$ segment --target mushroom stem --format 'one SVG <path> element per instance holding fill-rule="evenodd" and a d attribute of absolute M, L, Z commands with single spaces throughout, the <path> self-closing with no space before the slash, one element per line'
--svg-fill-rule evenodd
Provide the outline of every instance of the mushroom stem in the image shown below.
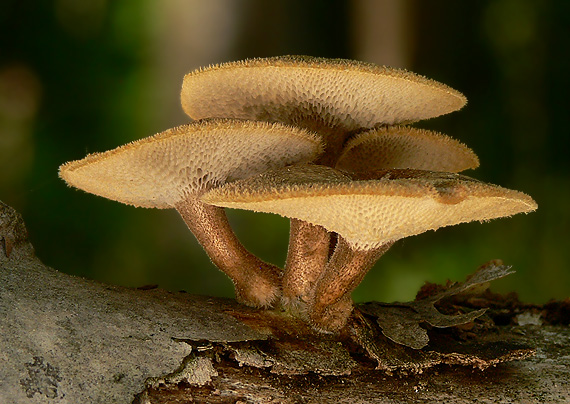
<path fill-rule="evenodd" d="M 331 167 L 335 167 L 342 153 L 346 140 L 350 137 L 349 132 L 344 129 L 330 128 L 324 128 L 321 126 L 316 128 L 312 128 L 312 130 L 321 136 L 325 145 L 325 149 L 323 153 L 315 162 L 315 164 Z"/>
<path fill-rule="evenodd" d="M 336 248 L 332 256 L 315 286 L 309 310 L 309 317 L 314 326 L 318 329 L 328 331 L 338 331 L 344 326 L 352 310 L 352 302 L 350 296 L 352 292 L 360 283 L 379 258 L 390 248 L 393 242 L 387 242 L 375 248 L 369 249 L 355 249 L 339 234 Z"/>
<path fill-rule="evenodd" d="M 290 220 L 290 232 L 288 253 L 282 283 L 284 304 L 290 306 L 305 300 L 316 281 L 321 274 L 328 260 L 330 238 L 330 234 L 324 227 L 316 225 L 294 218 Z"/>
<path fill-rule="evenodd" d="M 188 227 L 202 246 L 214 264 L 221 270 L 230 277 L 235 287 L 236 299 L 242 303 L 255 307 L 268 307 L 272 305 L 280 293 L 280 283 L 281 269 L 271 264 L 265 263 L 247 250 L 238 240 L 229 223 L 224 208 L 204 204 L 194 197 L 190 196 L 175 206 Z"/>
<path fill-rule="evenodd" d="M 283 292 L 283 302 L 285 306 L 293 306 L 304 301 L 323 270 L 330 256 L 331 244 L 334 248 L 334 241 L 331 237 L 331 233 L 321 226 L 311 224 L 300 219 L 290 218 L 290 225 L 289 244 L 282 284 Z M 325 152 L 316 160 L 314 164 L 330 167 L 335 166 L 341 154 L 345 142 L 348 137 L 348 131 L 330 127 L 326 127 L 310 121 L 301 123 L 304 128 L 314 131 L 321 136 L 325 145 Z"/>

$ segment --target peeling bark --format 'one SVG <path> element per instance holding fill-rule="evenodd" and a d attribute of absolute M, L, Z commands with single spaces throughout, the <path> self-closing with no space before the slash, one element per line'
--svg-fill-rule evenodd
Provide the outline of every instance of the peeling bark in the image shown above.
<path fill-rule="evenodd" d="M 454 311 L 459 304 L 476 311 L 483 301 L 489 310 L 474 322 L 457 327 L 441 329 L 425 326 L 430 344 L 419 350 L 395 343 L 384 336 L 369 306 L 357 307 L 348 326 L 339 334 L 316 334 L 304 323 L 279 310 L 259 310 L 245 307 L 230 299 L 217 299 L 155 289 L 132 289 L 107 285 L 64 274 L 47 267 L 36 258 L 27 238 L 21 217 L 9 207 L 0 205 L 0 403 L 166 403 L 170 402 L 245 403 L 370 403 L 431 402 L 468 403 L 475 402 L 570 402 L 570 331 L 568 324 L 570 302 L 553 302 L 541 307 L 518 304 L 490 294 L 454 302 L 450 307 Z M 504 325 L 498 325 L 492 320 L 500 315 Z"/>

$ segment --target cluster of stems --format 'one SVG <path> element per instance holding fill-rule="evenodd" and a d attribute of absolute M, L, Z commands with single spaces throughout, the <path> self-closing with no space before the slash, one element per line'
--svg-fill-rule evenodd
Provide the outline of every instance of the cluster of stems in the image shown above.
<path fill-rule="evenodd" d="M 247 305 L 255 307 L 269 307 L 282 306 L 309 321 L 314 328 L 326 332 L 336 331 L 344 326 L 352 310 L 351 293 L 382 254 L 390 247 L 391 243 L 367 250 L 355 248 L 339 235 L 328 231 L 324 227 L 296 219 L 290 219 L 290 232 L 288 252 L 284 270 L 262 261 L 246 249 L 238 240 L 231 228 L 223 208 L 208 205 L 201 202 L 198 195 L 190 195 L 175 207 L 216 266 L 229 276 L 234 284 L 237 300 Z M 325 143 L 325 153 L 314 163 L 331 167 L 335 166 L 348 134 L 324 129 L 320 133 Z"/>

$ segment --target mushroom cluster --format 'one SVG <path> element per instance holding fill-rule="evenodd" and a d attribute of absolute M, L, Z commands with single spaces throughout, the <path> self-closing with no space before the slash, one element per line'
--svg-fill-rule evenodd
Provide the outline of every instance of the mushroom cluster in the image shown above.
<path fill-rule="evenodd" d="M 238 301 L 254 307 L 270 307 L 280 304 L 306 319 L 317 330 L 336 332 L 344 326 L 353 308 L 351 293 L 380 256 L 401 238 L 464 222 L 482 221 L 535 210 L 537 206 L 530 196 L 476 180 L 457 173 L 479 166 L 475 153 L 460 142 L 439 133 L 409 127 L 409 123 L 453 112 L 466 104 L 464 95 L 442 84 L 406 71 L 359 62 L 306 57 L 287 56 L 227 63 L 193 71 L 184 77 L 181 98 L 183 109 L 195 122 L 60 166 L 60 176 L 71 186 L 134 206 L 176 209 L 215 264 L 233 280 Z M 241 246 L 227 222 L 224 208 L 235 208 L 279 214 L 290 219 L 289 247 L 284 270 L 260 260 Z"/>

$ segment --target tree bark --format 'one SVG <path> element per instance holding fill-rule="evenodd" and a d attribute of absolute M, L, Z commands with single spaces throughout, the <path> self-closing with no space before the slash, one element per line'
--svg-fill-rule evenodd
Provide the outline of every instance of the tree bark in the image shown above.
<path fill-rule="evenodd" d="M 570 300 L 542 307 L 520 306 L 508 317 L 504 307 L 473 328 L 469 325 L 459 330 L 429 328 L 430 344 L 418 351 L 393 343 L 381 334 L 378 326 L 366 310 L 356 311 L 348 327 L 339 335 L 316 334 L 302 322 L 281 311 L 249 309 L 230 299 L 220 299 L 168 292 L 157 288 L 132 289 L 108 285 L 64 274 L 47 267 L 36 258 L 27 238 L 21 217 L 9 207 L 0 204 L 0 403 L 149 403 L 190 402 L 223 403 L 353 403 L 444 402 L 455 403 L 490 402 L 570 402 L 570 331 L 568 324 Z M 519 319 L 506 325 L 488 324 L 504 317 Z M 546 324 L 555 313 L 558 325 Z"/>

